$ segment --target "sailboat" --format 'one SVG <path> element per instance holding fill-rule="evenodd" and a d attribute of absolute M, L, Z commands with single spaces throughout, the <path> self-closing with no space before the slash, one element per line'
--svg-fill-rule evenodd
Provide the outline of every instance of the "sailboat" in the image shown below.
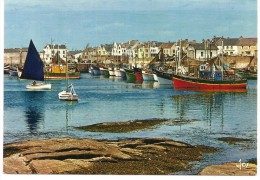
<path fill-rule="evenodd" d="M 23 79 L 34 80 L 32 84 L 26 85 L 26 88 L 29 89 L 41 90 L 44 89 L 51 89 L 51 84 L 41 83 L 36 83 L 36 81 L 44 81 L 44 65 L 42 60 L 41 60 L 37 50 L 34 45 L 32 40 L 30 40 L 30 42 L 27 55 L 26 58 L 20 79 Z"/>
<path fill-rule="evenodd" d="M 62 91 L 59 94 L 58 92 L 58 96 L 60 100 L 71 101 L 78 101 L 79 99 L 79 98 L 74 89 L 74 88 L 73 84 L 68 85 L 68 70 L 67 55 L 66 58 L 66 89 Z"/>

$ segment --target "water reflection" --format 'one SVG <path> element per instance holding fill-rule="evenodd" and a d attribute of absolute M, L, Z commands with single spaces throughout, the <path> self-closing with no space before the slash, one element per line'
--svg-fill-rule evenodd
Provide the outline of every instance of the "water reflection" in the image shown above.
<path fill-rule="evenodd" d="M 44 120 L 44 115 L 39 109 L 37 106 L 28 106 L 25 111 L 25 115 L 26 119 L 25 120 L 27 124 L 27 127 L 30 132 L 30 133 L 34 133 L 36 132 L 38 128 L 38 124 L 42 121 Z"/>
<path fill-rule="evenodd" d="M 44 121 L 44 105 L 45 97 L 44 97 L 46 92 L 42 91 L 27 91 L 22 93 L 23 95 L 24 104 L 25 110 L 24 108 L 25 117 L 25 121 L 27 125 L 27 128 L 31 134 L 37 132 L 40 123 Z"/>
<path fill-rule="evenodd" d="M 237 96 L 239 96 L 244 93 L 203 93 L 199 94 L 181 95 L 176 95 L 172 97 L 173 102 L 173 106 L 176 107 L 176 111 L 175 109 L 177 115 L 180 120 L 184 120 L 191 117 L 198 118 L 203 120 L 207 120 L 209 122 L 209 126 L 211 127 L 213 118 L 214 119 L 219 119 L 222 128 L 223 130 L 224 124 L 224 110 L 225 106 L 223 103 L 227 101 L 226 99 L 230 97 Z"/>

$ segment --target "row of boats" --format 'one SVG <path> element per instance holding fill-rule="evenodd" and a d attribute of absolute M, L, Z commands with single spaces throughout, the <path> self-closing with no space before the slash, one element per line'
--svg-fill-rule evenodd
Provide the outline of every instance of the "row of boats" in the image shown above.
<path fill-rule="evenodd" d="M 187 90 L 208 91 L 229 91 L 246 90 L 247 86 L 247 80 L 240 77 L 235 74 L 234 70 L 225 70 L 224 66 L 218 66 L 214 63 L 210 64 L 206 63 L 198 66 L 196 73 L 188 73 L 188 71 L 184 71 L 185 68 L 181 66 L 176 66 L 170 69 L 166 69 L 163 65 L 158 66 L 150 65 L 149 68 L 143 69 L 134 67 L 130 69 L 126 67 L 100 67 L 97 65 L 92 65 L 89 70 L 90 74 L 94 76 L 104 75 L 106 77 L 113 76 L 117 77 L 121 77 L 129 82 L 138 83 L 145 81 L 157 81 L 159 85 L 173 85 L 174 89 L 180 90 L 181 89 Z M 31 39 L 29 46 L 27 56 L 19 79 L 24 79 L 33 80 L 33 83 L 26 85 L 26 88 L 35 90 L 39 90 L 52 89 L 51 84 L 45 82 L 44 69 L 44 65 Z M 78 101 L 79 97 L 75 92 L 73 84 L 69 84 L 68 69 L 68 65 L 66 60 L 66 85 L 65 89 L 57 94 L 60 100 L 74 101 Z M 44 83 L 36 83 L 36 81 L 44 81 Z"/>
<path fill-rule="evenodd" d="M 175 71 L 171 69 L 165 70 L 166 69 L 162 66 L 155 68 L 146 69 L 134 68 L 130 69 L 126 68 L 110 68 L 94 66 L 91 66 L 89 72 L 94 76 L 104 75 L 106 77 L 113 76 L 117 77 L 121 77 L 129 82 L 141 83 L 143 81 L 156 81 L 162 85 L 173 85 L 175 89 L 181 90 L 182 89 L 188 90 L 211 91 L 224 91 L 241 90 L 245 90 L 247 86 L 247 79 L 242 78 L 235 74 L 235 70 L 224 70 L 224 68 L 216 65 L 211 66 L 207 63 L 198 66 L 198 70 L 197 75 L 193 74 L 188 74 L 187 72 L 179 71 L 184 68 L 179 68 Z"/>

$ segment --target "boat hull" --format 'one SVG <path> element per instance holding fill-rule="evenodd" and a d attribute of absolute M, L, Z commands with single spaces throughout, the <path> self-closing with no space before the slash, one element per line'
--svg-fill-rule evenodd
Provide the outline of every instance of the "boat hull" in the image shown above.
<path fill-rule="evenodd" d="M 127 82 L 135 82 L 136 81 L 136 77 L 134 73 L 135 72 L 126 72 Z"/>
<path fill-rule="evenodd" d="M 109 70 L 109 75 L 111 76 L 115 76 L 115 74 L 114 70 Z"/>
<path fill-rule="evenodd" d="M 104 71 L 104 75 L 105 77 L 109 77 L 109 71 L 107 70 L 102 70 Z"/>
<path fill-rule="evenodd" d="M 247 85 L 247 80 L 210 80 L 200 79 L 182 76 L 174 75 L 173 78 L 174 88 L 177 89 L 186 89 L 209 90 L 229 90 L 242 89 L 246 89 Z"/>
<path fill-rule="evenodd" d="M 173 83 L 173 81 L 168 79 L 167 79 L 157 76 L 157 78 L 158 84 L 163 85 L 172 85 Z"/>
<path fill-rule="evenodd" d="M 142 82 L 143 80 L 142 74 L 139 72 L 135 72 L 136 80 L 138 82 Z"/>
<path fill-rule="evenodd" d="M 120 70 L 114 70 L 114 73 L 116 77 L 121 77 L 121 75 Z"/>
<path fill-rule="evenodd" d="M 154 80 L 154 81 L 158 82 L 158 78 L 156 74 L 153 74 Z"/>
<path fill-rule="evenodd" d="M 128 78 L 126 76 L 126 72 L 124 70 L 120 70 L 121 77 L 124 79 Z"/>
<path fill-rule="evenodd" d="M 143 80 L 146 81 L 154 81 L 154 75 L 153 74 L 143 73 L 142 74 Z"/>
<path fill-rule="evenodd" d="M 60 100 L 71 101 L 78 101 L 78 95 L 77 94 L 73 94 L 70 92 L 63 91 L 58 94 Z"/>
<path fill-rule="evenodd" d="M 50 72 L 46 73 L 45 74 L 44 78 L 47 79 L 66 79 L 66 73 L 48 73 Z M 78 72 L 69 72 L 67 78 L 70 79 L 80 79 L 80 73 Z"/>
<path fill-rule="evenodd" d="M 42 84 L 34 84 L 36 85 L 32 84 L 26 85 L 27 90 L 28 89 L 39 90 L 43 90 L 47 89 L 45 90 L 51 89 L 51 84 L 46 84 L 40 83 Z"/>
<path fill-rule="evenodd" d="M 169 85 L 173 84 L 173 83 L 172 79 L 173 75 L 174 74 L 162 72 L 155 70 L 154 71 L 155 75 L 156 73 L 158 83 L 162 85 Z"/>
<path fill-rule="evenodd" d="M 16 71 L 10 70 L 12 71 L 9 71 L 10 76 L 18 76 L 18 71 Z"/>

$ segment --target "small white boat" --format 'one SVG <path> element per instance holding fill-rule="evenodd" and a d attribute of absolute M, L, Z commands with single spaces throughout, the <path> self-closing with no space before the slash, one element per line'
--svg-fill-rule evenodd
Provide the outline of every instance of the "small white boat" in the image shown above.
<path fill-rule="evenodd" d="M 79 99 L 79 98 L 74 89 L 73 84 L 71 84 L 65 89 L 67 90 L 64 90 L 58 94 L 58 96 L 60 100 L 73 101 L 78 101 Z"/>
<path fill-rule="evenodd" d="M 51 89 L 51 84 L 40 83 L 38 84 L 35 82 L 34 82 L 31 84 L 26 85 L 26 88 L 29 89 L 39 90 L 44 89 L 42 90 L 47 89 L 45 90 Z"/>

